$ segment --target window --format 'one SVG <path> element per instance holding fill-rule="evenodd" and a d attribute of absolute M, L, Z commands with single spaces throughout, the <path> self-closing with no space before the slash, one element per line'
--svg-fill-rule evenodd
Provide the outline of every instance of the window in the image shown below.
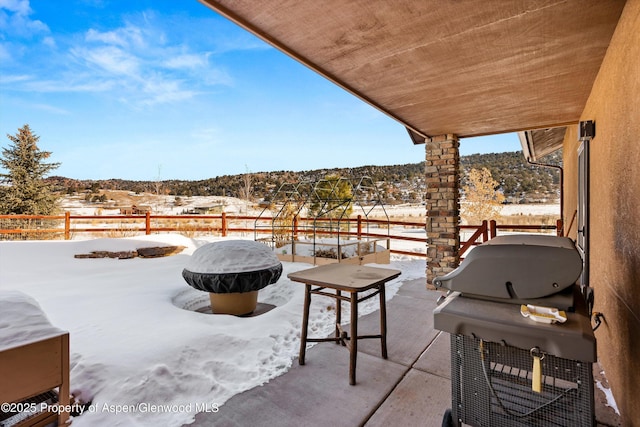
<path fill-rule="evenodd" d="M 590 139 L 588 138 L 583 140 L 578 150 L 578 183 L 577 224 L 578 228 L 576 245 L 583 259 L 583 272 L 580 279 L 580 286 L 589 286 L 589 147 Z"/>

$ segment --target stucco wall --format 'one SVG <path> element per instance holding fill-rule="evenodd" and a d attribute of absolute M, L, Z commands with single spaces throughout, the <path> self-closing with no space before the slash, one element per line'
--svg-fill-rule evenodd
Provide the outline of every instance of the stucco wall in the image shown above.
<path fill-rule="evenodd" d="M 640 426 L 640 26 L 640 0 L 630 0 L 626 5 L 580 120 L 594 120 L 596 124 L 596 137 L 591 141 L 590 198 L 590 283 L 595 291 L 595 310 L 604 313 L 605 322 L 596 333 L 599 357 L 612 387 L 625 426 Z M 569 222 L 577 205 L 577 132 L 574 126 L 566 135 L 564 147 L 565 181 L 565 212 Z M 575 221 L 569 236 L 576 237 Z"/>

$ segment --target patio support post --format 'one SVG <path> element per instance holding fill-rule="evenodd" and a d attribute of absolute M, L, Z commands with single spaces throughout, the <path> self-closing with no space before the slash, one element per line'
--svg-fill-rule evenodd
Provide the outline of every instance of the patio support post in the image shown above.
<path fill-rule="evenodd" d="M 433 288 L 432 282 L 435 278 L 443 275 L 455 269 L 459 263 L 459 245 L 460 241 L 459 232 L 460 213 L 459 204 L 459 173 L 460 169 L 459 140 L 457 136 L 452 134 L 448 134 L 426 138 L 426 158 L 425 171 L 427 187 L 426 203 L 427 259 L 427 288 Z"/>

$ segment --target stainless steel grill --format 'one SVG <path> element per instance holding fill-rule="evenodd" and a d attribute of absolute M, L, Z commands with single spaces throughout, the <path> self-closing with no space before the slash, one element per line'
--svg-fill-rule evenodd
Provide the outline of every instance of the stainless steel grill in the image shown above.
<path fill-rule="evenodd" d="M 544 238 L 524 236 L 511 236 L 476 248 L 457 270 L 433 281 L 437 286 L 449 289 L 450 293 L 434 312 L 434 327 L 451 334 L 451 360 L 452 408 L 444 415 L 443 426 L 493 426 L 497 427 L 542 426 L 582 427 L 595 425 L 592 365 L 596 358 L 596 346 L 588 308 L 575 281 L 581 272 L 581 259 L 567 238 Z M 565 324 L 538 323 L 522 316 L 518 304 L 526 303 L 556 307 L 567 311 Z"/>

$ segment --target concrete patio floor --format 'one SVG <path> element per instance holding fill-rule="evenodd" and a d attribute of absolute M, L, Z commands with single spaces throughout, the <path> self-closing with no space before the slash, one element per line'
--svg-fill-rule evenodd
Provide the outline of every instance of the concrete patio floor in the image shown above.
<path fill-rule="evenodd" d="M 289 372 L 263 385 L 235 396 L 224 404 L 217 413 L 198 414 L 192 426 L 218 426 L 222 427 L 243 426 L 329 426 L 333 427 L 352 426 L 441 426 L 444 411 L 451 406 L 450 375 L 450 346 L 449 335 L 433 329 L 433 312 L 439 292 L 426 290 L 424 278 L 405 282 L 393 299 L 387 302 L 388 336 L 388 360 L 380 358 L 380 340 L 360 340 L 358 346 L 356 386 L 350 386 L 348 381 L 349 361 L 348 352 L 344 347 L 331 343 L 319 343 L 307 351 L 306 364 L 302 367 L 295 360 Z M 620 426 L 620 422 L 613 410 L 605 405 L 604 394 L 596 388 L 596 416 L 599 426 Z M 378 312 L 360 318 L 358 325 L 360 334 L 377 333 L 379 325 Z"/>

